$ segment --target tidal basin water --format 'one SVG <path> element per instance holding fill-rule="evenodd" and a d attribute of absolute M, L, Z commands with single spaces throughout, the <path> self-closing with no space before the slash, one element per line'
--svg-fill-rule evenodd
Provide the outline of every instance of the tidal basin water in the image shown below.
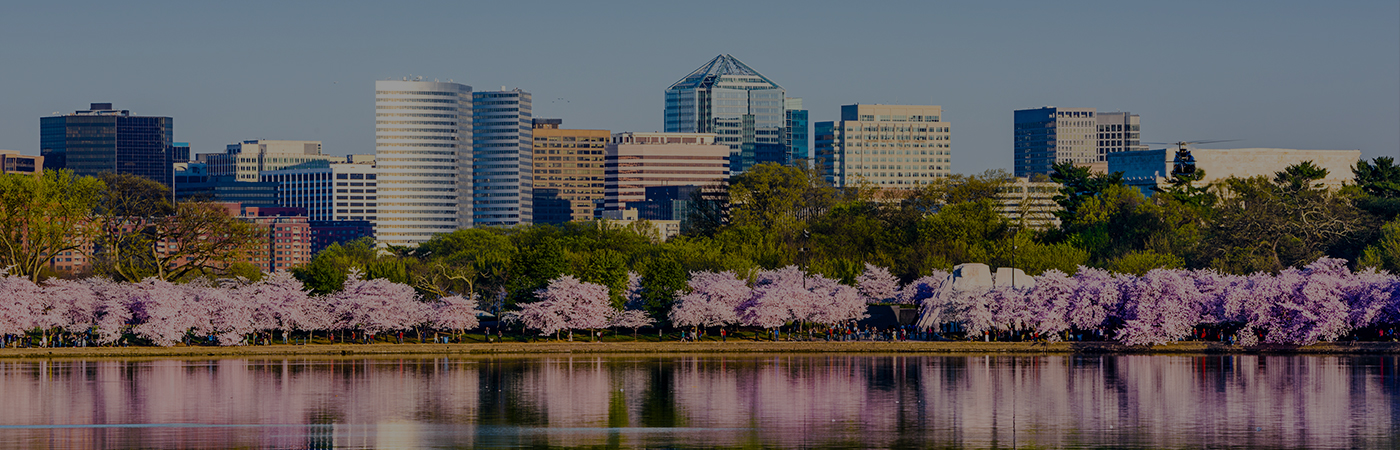
<path fill-rule="evenodd" d="M 1175 356 L 1119 355 L 987 356 L 797 355 L 742 355 L 477 357 L 318 359 L 0 360 L 0 448 L 216 448 L 239 447 L 279 448 L 570 447 L 751 447 L 1190 448 L 1213 447 L 1300 448 L 1400 448 L 1400 385 L 1394 356 L 1271 356 L 1249 355 Z"/>

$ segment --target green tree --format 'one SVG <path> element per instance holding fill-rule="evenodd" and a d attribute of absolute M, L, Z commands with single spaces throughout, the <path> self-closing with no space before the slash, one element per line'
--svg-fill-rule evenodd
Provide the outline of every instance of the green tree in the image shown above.
<path fill-rule="evenodd" d="M 1105 268 L 1113 272 L 1128 273 L 1141 276 L 1154 269 L 1176 269 L 1183 268 L 1185 264 L 1184 259 L 1177 255 L 1158 253 L 1151 250 L 1142 250 L 1128 253 L 1109 262 Z"/>
<path fill-rule="evenodd" d="M 1400 216 L 1400 166 L 1395 165 L 1394 158 L 1386 156 L 1375 158 L 1371 163 L 1361 159 L 1353 170 L 1356 184 L 1364 194 L 1358 199 L 1358 206 L 1383 220 L 1391 220 Z"/>
<path fill-rule="evenodd" d="M 1234 273 L 1248 273 L 1258 271 L 1276 272 L 1287 267 L 1297 267 L 1329 254 L 1328 250 L 1356 238 L 1356 233 L 1364 231 L 1361 214 L 1346 190 L 1329 190 L 1316 181 L 1326 177 L 1326 171 L 1306 163 L 1292 166 L 1278 173 L 1272 180 L 1261 176 L 1243 179 L 1231 177 L 1218 186 L 1219 203 L 1203 246 L 1203 256 L 1212 267 Z"/>
<path fill-rule="evenodd" d="M 791 243 L 797 239 L 806 228 L 809 220 L 826 213 L 835 204 L 836 191 L 825 183 L 819 174 L 805 168 L 766 163 L 754 166 L 748 171 L 732 178 L 729 191 L 731 223 L 736 226 L 753 226 L 766 232 L 784 244 Z"/>
<path fill-rule="evenodd" d="M 1385 224 L 1380 231 L 1380 238 L 1369 246 L 1365 248 L 1357 263 L 1358 268 L 1374 268 L 1387 271 L 1393 274 L 1400 274 L 1400 218 Z"/>
<path fill-rule="evenodd" d="M 1063 209 L 1055 214 L 1064 222 L 1069 222 L 1076 217 L 1082 204 L 1089 199 L 1095 197 L 1111 186 L 1124 184 L 1121 173 L 1105 174 L 1093 174 L 1087 166 L 1077 166 L 1070 162 L 1060 162 L 1052 166 L 1051 180 L 1062 185 L 1060 193 L 1053 198 Z"/>
<path fill-rule="evenodd" d="M 322 295 L 341 290 L 346 280 L 348 272 L 352 268 L 363 270 L 377 259 L 374 239 L 366 237 L 342 244 L 333 243 L 315 255 L 309 264 L 292 269 L 292 274 L 314 293 Z"/>
<path fill-rule="evenodd" d="M 643 308 L 654 318 L 665 318 L 674 303 L 675 293 L 686 288 L 689 276 L 685 268 L 672 254 L 671 250 L 666 250 L 644 261 L 639 267 L 638 273 L 642 277 L 640 294 Z"/>
<path fill-rule="evenodd" d="M 55 256 L 64 252 L 81 250 L 84 244 L 90 243 L 97 229 L 91 215 L 105 187 L 102 182 L 91 177 L 76 177 L 68 170 L 44 171 L 42 176 L 15 174 L 0 174 L 0 267 L 10 267 L 11 274 L 24 276 L 37 283 L 41 273 Z"/>

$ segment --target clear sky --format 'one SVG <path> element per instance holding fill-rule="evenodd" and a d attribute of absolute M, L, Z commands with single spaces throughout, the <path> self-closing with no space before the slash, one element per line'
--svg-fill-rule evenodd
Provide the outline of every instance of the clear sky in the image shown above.
<path fill-rule="evenodd" d="M 174 116 L 175 140 L 191 142 L 194 153 L 219 152 L 229 142 L 255 138 L 321 140 L 330 154 L 373 153 L 373 80 L 413 75 L 462 82 L 480 91 L 519 87 L 533 93 L 536 117 L 563 118 L 565 127 L 637 131 L 661 130 L 664 88 L 720 53 L 730 53 L 804 100 L 813 122 L 838 118 L 840 104 L 940 104 L 953 128 L 954 171 L 964 173 L 1011 167 L 1013 110 L 1047 105 L 1140 113 L 1145 141 L 1240 139 L 1220 146 L 1362 150 L 1364 158 L 1400 154 L 1400 0 L 1379 1 L 959 2 L 725 2 L 383 2 L 6 2 L 0 6 L 0 148 L 38 154 L 39 117 L 83 109 L 91 102 L 111 102 L 138 115 Z"/>

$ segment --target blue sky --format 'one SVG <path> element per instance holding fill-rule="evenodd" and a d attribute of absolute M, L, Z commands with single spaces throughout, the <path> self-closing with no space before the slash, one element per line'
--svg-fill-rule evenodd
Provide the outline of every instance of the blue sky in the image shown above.
<path fill-rule="evenodd" d="M 108 101 L 135 114 L 175 117 L 175 140 L 191 142 L 195 153 L 221 151 L 225 143 L 256 138 L 321 140 L 331 154 L 373 153 L 373 80 L 414 75 L 466 83 L 478 91 L 520 87 L 534 94 L 536 116 L 562 118 L 565 127 L 641 131 L 660 130 L 664 88 L 718 54 L 730 53 L 804 99 L 813 121 L 836 119 L 843 103 L 940 104 L 953 128 L 954 171 L 968 173 L 1011 166 L 1012 110 L 1047 105 L 1140 113 L 1145 141 L 1240 139 L 1222 146 L 1362 150 L 1364 158 L 1400 154 L 1400 1 L 1325 2 L 1260 1 L 1086 2 L 548 2 L 8 2 L 0 6 L 0 148 L 38 153 L 38 117 Z"/>

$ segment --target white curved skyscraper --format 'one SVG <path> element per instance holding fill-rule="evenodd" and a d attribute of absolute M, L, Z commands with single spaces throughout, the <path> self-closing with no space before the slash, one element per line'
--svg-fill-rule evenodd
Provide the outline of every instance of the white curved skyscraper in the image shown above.
<path fill-rule="evenodd" d="M 378 167 L 378 214 L 375 222 L 377 239 L 381 244 L 408 245 L 424 242 L 436 235 L 471 226 L 472 214 L 472 94 L 470 86 L 451 82 L 399 81 L 376 81 L 376 163 Z"/>

